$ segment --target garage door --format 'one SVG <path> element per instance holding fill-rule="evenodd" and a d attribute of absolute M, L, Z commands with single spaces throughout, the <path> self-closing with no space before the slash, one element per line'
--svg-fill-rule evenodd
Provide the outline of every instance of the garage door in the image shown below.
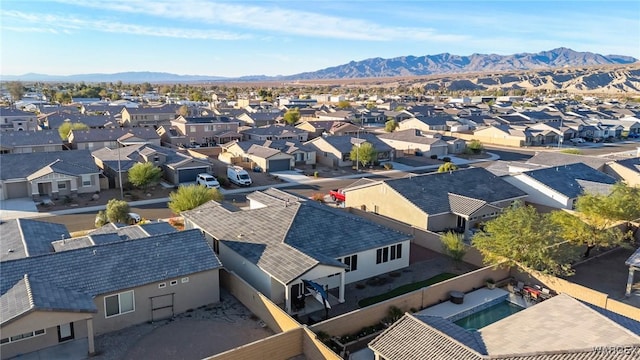
<path fill-rule="evenodd" d="M 27 183 L 25 182 L 20 182 L 18 183 L 5 183 L 6 189 L 7 199 L 21 198 L 28 197 L 28 190 Z"/>
<path fill-rule="evenodd" d="M 282 171 L 286 171 L 290 170 L 290 160 L 288 159 L 285 159 L 281 160 L 270 160 L 268 164 L 268 171 L 271 172 Z"/>
<path fill-rule="evenodd" d="M 179 183 L 191 182 L 195 182 L 197 174 L 207 172 L 207 168 L 197 168 L 195 169 L 185 169 L 179 170 L 178 175 L 178 179 Z"/>

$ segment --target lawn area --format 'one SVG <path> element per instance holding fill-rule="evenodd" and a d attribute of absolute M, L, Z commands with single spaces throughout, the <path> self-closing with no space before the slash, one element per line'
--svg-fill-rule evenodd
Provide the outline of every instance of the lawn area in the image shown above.
<path fill-rule="evenodd" d="M 392 290 L 386 293 L 371 297 L 360 300 L 358 304 L 361 308 L 399 296 L 446 280 L 453 278 L 457 276 L 456 274 L 448 273 L 442 273 L 428 279 L 421 281 L 409 284 L 403 285 Z"/>

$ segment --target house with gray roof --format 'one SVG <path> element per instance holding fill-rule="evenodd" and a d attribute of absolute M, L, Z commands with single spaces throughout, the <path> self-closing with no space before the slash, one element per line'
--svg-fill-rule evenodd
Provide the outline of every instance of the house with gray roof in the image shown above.
<path fill-rule="evenodd" d="M 440 157 L 448 156 L 448 146 L 447 142 L 443 141 L 440 134 L 426 134 L 417 129 L 408 129 L 391 132 L 379 135 L 378 138 L 396 150 L 396 157 L 418 153 L 426 157 L 434 155 Z M 462 144 L 464 150 L 464 140 L 459 140 Z"/>
<path fill-rule="evenodd" d="M 56 199 L 66 196 L 75 196 L 79 194 L 88 194 L 100 191 L 99 176 L 100 172 L 88 151 L 83 150 L 75 151 L 61 151 L 34 153 L 0 154 L 0 200 L 29 197 L 38 201 L 45 197 Z"/>
<path fill-rule="evenodd" d="M 346 198 L 345 206 L 361 209 L 388 217 L 411 225 L 421 229 L 437 232 L 455 230 L 468 235 L 470 229 L 496 216 L 515 201 L 526 199 L 526 193 L 483 168 L 468 168 L 451 172 L 427 174 L 373 182 L 344 189 Z"/>
<path fill-rule="evenodd" d="M 309 280 L 329 289 L 338 289 L 338 302 L 344 302 L 345 285 L 377 275 L 407 267 L 409 263 L 410 244 L 411 236 L 316 202 L 307 200 L 276 189 L 269 189 L 252 193 L 247 196 L 250 202 L 249 209 L 241 210 L 212 201 L 193 210 L 182 213 L 185 220 L 185 229 L 197 228 L 202 230 L 213 248 L 228 269 L 232 270 L 255 288 L 291 314 L 303 314 L 316 302 L 312 297 L 307 299 L 302 280 Z M 330 297 L 330 303 L 337 300 Z"/>
<path fill-rule="evenodd" d="M 304 130 L 290 125 L 280 124 L 273 124 L 264 126 L 246 129 L 241 131 L 244 140 L 295 140 L 305 142 L 308 138 L 308 132 Z"/>
<path fill-rule="evenodd" d="M 640 157 L 631 158 L 618 160 L 608 162 L 605 167 L 605 173 L 609 174 L 619 180 L 624 182 L 630 186 L 640 186 Z"/>
<path fill-rule="evenodd" d="M 63 151 L 63 143 L 57 131 L 44 130 L 42 131 L 24 131 L 0 132 L 0 154 L 15 153 L 49 152 L 54 151 Z"/>
<path fill-rule="evenodd" d="M 441 317 L 407 313 L 368 344 L 376 359 L 402 360 L 417 359 L 444 360 L 489 360 L 493 359 L 510 360 L 626 360 L 637 359 L 640 352 L 640 336 L 634 330 L 640 327 L 639 323 L 630 319 L 625 323 L 616 321 L 604 313 L 565 294 L 560 294 L 477 330 L 467 330 L 447 319 Z"/>
<path fill-rule="evenodd" d="M 130 145 L 113 149 L 106 147 L 93 151 L 91 154 L 96 164 L 109 179 L 110 183 L 119 188 L 121 178 L 124 185 L 128 184 L 128 171 L 137 163 L 152 163 L 162 169 L 163 173 L 163 179 L 174 185 L 179 185 L 180 183 L 195 182 L 198 173 L 209 172 L 210 168 L 210 163 L 206 160 L 196 158 L 176 151 L 170 148 L 149 144 L 141 144 L 139 145 Z"/>
<path fill-rule="evenodd" d="M 527 201 L 532 203 L 560 209 L 574 209 L 577 198 L 585 193 L 604 194 L 609 194 L 617 180 L 613 177 L 596 170 L 585 164 L 580 162 L 577 163 L 531 170 L 503 178 L 504 180 L 528 194 Z"/>
<path fill-rule="evenodd" d="M 435 113 L 430 115 L 426 116 L 421 115 L 404 120 L 398 123 L 398 128 L 401 130 L 414 129 L 418 129 L 424 131 L 441 131 L 448 130 L 447 126 L 447 122 L 454 119 L 451 115 L 444 113 Z"/>
<path fill-rule="evenodd" d="M 63 124 L 67 122 L 74 124 L 79 123 L 86 125 L 91 129 L 110 127 L 115 127 L 117 123 L 114 117 L 109 115 L 96 115 L 74 114 L 67 113 L 62 111 L 46 114 L 38 117 L 40 126 L 44 129 L 56 130 Z"/>
<path fill-rule="evenodd" d="M 360 132 L 354 137 L 349 135 L 337 136 L 323 136 L 310 140 L 304 144 L 316 150 L 316 161 L 321 164 L 334 167 L 355 166 L 356 162 L 350 158 L 350 153 L 354 146 L 358 146 L 364 142 L 370 143 L 377 153 L 377 158 L 375 162 L 379 163 L 393 160 L 394 156 L 394 149 L 374 135 Z"/>
<path fill-rule="evenodd" d="M 15 108 L 5 107 L 0 107 L 0 132 L 11 131 L 36 131 L 38 127 L 37 115 L 35 113 L 23 111 Z"/>
<path fill-rule="evenodd" d="M 137 108 L 124 107 L 121 111 L 121 125 L 128 127 L 150 127 L 162 125 L 169 125 L 169 122 L 177 117 L 181 105 L 177 104 L 165 104 L 161 106 L 151 107 L 135 107 Z"/>
<path fill-rule="evenodd" d="M 221 146 L 222 152 L 219 156 L 220 160 L 227 163 L 233 163 L 232 158 L 239 158 L 248 159 L 267 172 L 283 171 L 290 170 L 297 165 L 310 165 L 315 164 L 316 156 L 315 150 L 296 140 L 254 140 L 250 141 L 231 142 Z"/>
<path fill-rule="evenodd" d="M 174 120 L 171 120 L 171 127 L 166 127 L 162 130 L 158 129 L 158 133 L 161 135 L 162 141 L 175 145 L 180 145 L 184 146 L 197 145 L 212 146 L 216 144 L 223 144 L 235 140 L 241 139 L 242 135 L 238 133 L 239 121 L 234 118 L 226 116 L 190 117 L 180 116 Z M 170 131 L 175 130 L 175 135 Z"/>
<path fill-rule="evenodd" d="M 0 232 L 2 236 L 0 240 L 0 262 L 28 257 L 48 254 L 53 252 L 52 242 L 58 240 L 71 238 L 65 225 L 30 219 L 20 219 L 20 218 L 0 222 Z"/>
<path fill-rule="evenodd" d="M 196 229 L 144 237 L 133 240 L 108 241 L 74 249 L 46 254 L 40 254 L 2 261 L 2 281 L 0 285 L 0 341 L 2 348 L 2 360 L 75 339 L 87 338 L 89 355 L 95 354 L 94 336 L 142 323 L 165 319 L 194 308 L 219 302 L 219 271 L 221 264 L 216 255 L 207 244 L 201 232 Z"/>
<path fill-rule="evenodd" d="M 237 115 L 236 118 L 242 122 L 242 124 L 253 127 L 258 127 L 272 125 L 278 123 L 282 120 L 284 113 L 283 111 L 265 111 L 251 112 L 247 111 Z"/>
<path fill-rule="evenodd" d="M 151 144 L 161 146 L 160 137 L 154 128 L 146 127 L 148 128 L 107 128 L 83 130 L 71 130 L 68 137 L 68 141 L 72 149 L 83 149 L 92 150 L 99 149 L 103 147 L 116 148 L 121 144 L 127 145 L 134 144 Z"/>

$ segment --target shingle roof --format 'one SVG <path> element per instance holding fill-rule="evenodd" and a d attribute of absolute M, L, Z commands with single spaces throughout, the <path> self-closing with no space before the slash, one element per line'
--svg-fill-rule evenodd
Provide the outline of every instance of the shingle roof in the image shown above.
<path fill-rule="evenodd" d="M 0 154 L 0 163 L 2 166 L 2 171 L 0 171 L 0 180 L 17 179 L 25 179 L 30 175 L 44 167 L 58 160 L 63 163 L 58 162 L 59 166 L 63 166 L 62 163 L 68 164 L 73 173 L 78 175 L 87 174 L 94 174 L 99 172 L 93 158 L 88 150 L 74 150 L 70 151 L 63 151 L 32 153 Z"/>
<path fill-rule="evenodd" d="M 72 142 L 75 143 L 91 142 L 110 141 L 115 141 L 125 135 L 130 133 L 139 138 L 147 140 L 154 140 L 160 138 L 155 129 L 150 127 L 129 127 L 127 128 L 108 128 L 100 129 L 78 130 L 72 130 L 73 135 Z"/>
<path fill-rule="evenodd" d="M 12 148 L 24 146 L 31 146 L 36 145 L 40 146 L 51 145 L 58 145 L 62 146 L 63 143 L 57 131 L 49 130 L 45 130 L 41 131 L 22 131 L 0 132 L 0 147 L 5 148 Z"/>
<path fill-rule="evenodd" d="M 5 295 L 27 274 L 31 278 L 36 279 L 46 285 L 41 288 L 42 299 L 55 299 L 62 292 L 74 291 L 91 297 L 147 284 L 154 282 L 219 268 L 221 264 L 198 229 L 179 232 L 144 238 L 133 241 L 124 241 L 39 256 L 7 261 L 2 263 L 2 281 L 0 285 L 0 294 Z"/>
<path fill-rule="evenodd" d="M 343 266 L 336 258 L 379 247 L 408 240 L 410 236 L 343 212 L 311 201 L 305 201 L 285 192 L 273 189 L 260 192 L 255 192 L 247 196 L 250 200 L 260 202 L 264 207 L 241 211 L 231 212 L 213 201 L 182 215 L 187 219 L 255 264 L 284 284 L 291 282 L 308 270 L 321 263 L 334 266 Z"/>
<path fill-rule="evenodd" d="M 599 187 L 603 184 L 613 185 L 617 182 L 615 178 L 600 172 L 582 163 L 575 163 L 562 166 L 534 170 L 523 172 L 523 174 L 556 191 L 570 198 L 574 198 L 586 192 L 593 192 L 602 193 L 603 189 Z"/>
<path fill-rule="evenodd" d="M 258 135 L 279 135 L 281 136 L 289 133 L 296 134 L 302 134 L 307 133 L 306 131 L 289 125 L 271 124 L 273 125 L 269 125 L 260 127 L 252 128 L 242 131 L 243 134 Z"/>
<path fill-rule="evenodd" d="M 635 157 L 637 158 L 632 158 L 628 159 L 620 160 L 614 162 L 629 169 L 637 173 L 640 173 L 640 157 Z"/>
<path fill-rule="evenodd" d="M 185 154 L 179 153 L 172 149 L 151 144 L 142 144 L 140 145 L 131 145 L 115 149 L 111 149 L 106 147 L 94 151 L 90 154 L 96 158 L 101 160 L 105 165 L 117 171 L 119 167 L 123 171 L 128 171 L 134 165 L 139 162 L 143 162 L 142 154 L 148 155 L 156 152 L 164 155 L 166 158 L 165 164 L 169 166 L 179 166 L 181 162 L 190 161 L 202 162 L 202 166 L 208 166 L 206 160 L 197 159 Z"/>
<path fill-rule="evenodd" d="M 451 205 L 450 194 L 459 195 L 471 199 L 480 200 L 491 204 L 497 202 L 526 196 L 526 193 L 489 172 L 483 168 L 468 168 L 446 173 L 436 173 L 397 179 L 386 180 L 385 183 L 428 214 L 438 214 L 451 212 Z"/>
<path fill-rule="evenodd" d="M 7 116 L 12 117 L 19 116 L 30 117 L 34 117 L 37 115 L 34 113 L 28 112 L 13 108 L 1 107 L 0 108 L 0 116 Z"/>
<path fill-rule="evenodd" d="M 411 129 L 396 131 L 389 133 L 379 135 L 378 137 L 382 139 L 396 140 L 401 141 L 423 144 L 430 145 L 436 144 L 440 142 L 439 146 L 446 146 L 446 143 L 442 139 L 435 137 L 429 137 L 422 135 L 421 130 Z"/>
<path fill-rule="evenodd" d="M 65 225 L 29 219 L 14 219 L 0 223 L 0 262 L 31 256 L 35 256 L 47 254 L 53 252 L 52 241 L 71 237 L 65 226 Z"/>

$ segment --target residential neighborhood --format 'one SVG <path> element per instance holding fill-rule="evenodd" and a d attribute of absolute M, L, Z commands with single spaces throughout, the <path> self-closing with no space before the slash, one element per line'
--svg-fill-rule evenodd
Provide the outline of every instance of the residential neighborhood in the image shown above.
<path fill-rule="evenodd" d="M 249 89 L 234 93 L 202 89 L 203 100 L 195 101 L 154 88 L 144 93 L 125 92 L 126 102 L 99 98 L 66 103 L 21 103 L 5 93 L 6 106 L 0 108 L 0 190 L 1 358 L 121 358 L 154 357 L 226 359 L 634 359 L 640 351 L 640 208 L 640 116 L 640 104 L 605 98 L 576 99 L 568 94 L 526 97 L 369 95 L 288 92 L 270 100 Z M 32 85 L 29 98 L 44 96 L 42 87 Z M 176 333 L 190 337 L 188 350 L 180 341 Z M 213 178 L 211 187 L 197 179 Z M 536 218 L 517 217 L 521 210 Z"/>

